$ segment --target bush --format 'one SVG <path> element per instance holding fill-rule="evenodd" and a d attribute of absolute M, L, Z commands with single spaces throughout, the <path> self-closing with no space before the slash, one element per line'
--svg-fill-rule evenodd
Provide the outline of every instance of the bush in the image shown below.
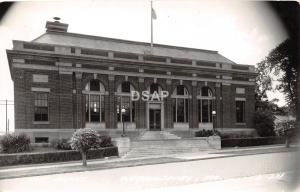
<path fill-rule="evenodd" d="M 51 146 L 56 149 L 63 150 L 71 150 L 72 148 L 71 149 L 70 139 L 66 139 L 62 138 L 64 139 L 55 139 L 51 141 Z"/>
<path fill-rule="evenodd" d="M 101 141 L 99 136 L 97 132 L 92 129 L 88 128 L 83 128 L 85 129 L 78 129 L 73 135 L 71 139 L 71 145 L 72 149 L 74 149 L 78 151 L 82 154 L 83 166 L 87 166 L 86 157 L 88 150 L 100 148 L 100 145 Z"/>
<path fill-rule="evenodd" d="M 30 139 L 27 135 L 23 134 L 18 134 L 20 135 L 14 134 L 8 134 L 1 137 L 0 143 L 2 150 L 2 152 L 7 153 L 17 153 L 27 151 L 33 150 L 32 149 L 30 145 Z"/>
<path fill-rule="evenodd" d="M 100 136 L 100 141 L 101 139 L 100 146 L 101 147 L 112 147 L 113 145 L 112 141 L 110 136 L 104 135 L 102 136 Z"/>
<path fill-rule="evenodd" d="M 202 129 L 204 130 L 200 130 L 196 132 L 195 133 L 195 137 L 203 137 L 216 136 L 220 136 L 220 135 L 219 131 L 215 130 L 208 130 Z"/>
<path fill-rule="evenodd" d="M 34 164 L 59 162 L 68 161 L 74 161 L 79 160 L 81 159 L 81 155 L 78 151 L 70 150 L 68 151 L 63 151 L 32 153 L 10 154 L 9 155 L 5 154 L 1 154 L 0 157 L 0 166 L 6 166 L 22 164 Z M 103 148 L 95 150 L 90 150 L 87 156 L 87 159 L 95 159 L 113 156 L 118 156 L 118 148 L 116 147 L 106 147 L 108 148 Z"/>
<path fill-rule="evenodd" d="M 280 137 L 258 137 L 254 138 L 238 138 L 222 139 L 221 142 L 221 146 L 224 147 L 240 147 L 255 146 L 266 145 L 279 144 L 283 144 L 284 142 L 284 138 Z"/>
<path fill-rule="evenodd" d="M 254 123 L 255 129 L 256 129 L 258 134 L 262 137 L 273 136 L 275 135 L 274 126 L 274 121 L 275 117 L 271 111 L 267 110 L 258 110 L 260 111 L 256 111 L 254 117 Z"/>
<path fill-rule="evenodd" d="M 294 128 L 296 128 L 296 121 L 290 120 L 291 121 L 286 121 L 278 123 L 275 129 L 276 135 L 281 136 L 285 136 L 290 135 L 294 132 Z"/>

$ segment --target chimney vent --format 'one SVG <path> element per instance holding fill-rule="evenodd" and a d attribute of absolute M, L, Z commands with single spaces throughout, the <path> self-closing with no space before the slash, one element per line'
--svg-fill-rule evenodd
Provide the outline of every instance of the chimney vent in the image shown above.
<path fill-rule="evenodd" d="M 60 19 L 61 18 L 57 17 L 52 18 L 56 21 L 52 22 L 53 21 L 47 21 L 46 25 L 46 29 L 48 29 L 45 31 L 50 32 L 52 31 L 57 32 L 67 32 L 68 26 L 68 24 L 62 23 L 60 23 Z"/>

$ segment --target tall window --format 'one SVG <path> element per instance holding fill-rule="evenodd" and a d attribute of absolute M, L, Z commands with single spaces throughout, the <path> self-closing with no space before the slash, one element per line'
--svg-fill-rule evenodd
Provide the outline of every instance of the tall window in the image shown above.
<path fill-rule="evenodd" d="M 134 122 L 135 120 L 135 102 L 131 100 L 131 94 L 130 96 L 131 91 L 134 91 L 134 87 L 129 83 L 131 82 L 125 81 L 117 88 L 117 116 L 118 122 Z"/>
<path fill-rule="evenodd" d="M 34 117 L 34 121 L 48 121 L 48 93 L 36 93 L 35 95 L 35 99 L 34 103 L 35 107 Z"/>
<path fill-rule="evenodd" d="M 213 99 L 211 90 L 207 87 L 202 87 L 201 91 L 200 98 L 198 101 L 199 117 L 198 115 L 199 121 L 199 122 L 204 123 L 211 123 L 212 121 L 212 113 Z"/>
<path fill-rule="evenodd" d="M 86 122 L 104 122 L 105 120 L 104 100 L 105 89 L 103 85 L 99 80 L 95 79 L 93 79 L 86 85 L 85 90 L 85 98 L 86 102 L 84 103 L 86 104 L 85 111 Z"/>
<path fill-rule="evenodd" d="M 172 97 L 173 99 L 173 121 L 176 122 L 188 122 L 189 112 L 189 95 L 187 89 L 182 85 L 178 85 L 180 86 L 177 86 L 173 93 Z"/>
<path fill-rule="evenodd" d="M 245 121 L 245 101 L 236 101 L 236 122 L 239 123 L 244 123 Z"/>

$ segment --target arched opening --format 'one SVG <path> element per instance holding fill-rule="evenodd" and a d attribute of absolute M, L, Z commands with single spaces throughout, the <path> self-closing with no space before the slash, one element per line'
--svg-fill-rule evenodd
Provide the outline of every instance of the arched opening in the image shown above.
<path fill-rule="evenodd" d="M 84 93 L 85 97 L 85 117 L 86 123 L 96 123 L 105 122 L 105 114 L 104 105 L 105 101 L 104 97 L 105 93 L 105 89 L 103 85 L 99 80 L 95 79 L 93 79 L 88 82 L 85 87 Z"/>
<path fill-rule="evenodd" d="M 200 126 L 198 127 L 208 128 L 212 128 L 213 116 L 212 118 L 213 104 L 213 94 L 210 88 L 206 86 L 204 87 L 202 87 L 201 90 L 200 95 L 198 95 L 198 110 L 199 108 L 198 118 Z"/>
<path fill-rule="evenodd" d="M 129 126 L 135 126 L 132 124 L 128 124 L 130 123 L 134 123 L 135 121 L 135 101 L 132 101 L 131 98 L 131 91 L 134 91 L 135 89 L 132 84 L 128 81 L 123 81 L 117 88 L 117 94 L 116 92 L 117 98 L 117 110 L 116 108 L 117 115 L 117 119 L 119 123 L 127 122 L 126 123 L 127 128 L 131 127 Z M 118 124 L 118 126 L 119 128 L 123 126 L 124 125 Z"/>
<path fill-rule="evenodd" d="M 189 95 L 188 91 L 184 85 L 178 85 L 173 92 L 172 96 L 173 104 L 173 122 L 176 123 L 187 123 L 189 120 Z"/>

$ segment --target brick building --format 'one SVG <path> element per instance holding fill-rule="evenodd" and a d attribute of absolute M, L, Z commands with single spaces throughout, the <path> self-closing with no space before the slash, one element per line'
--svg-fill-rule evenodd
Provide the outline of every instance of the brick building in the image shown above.
<path fill-rule="evenodd" d="M 36 142 L 47 142 L 54 138 L 61 137 L 70 137 L 76 128 L 89 127 L 112 134 L 120 134 L 124 126 L 126 133 L 135 133 L 148 130 L 191 131 L 216 128 L 222 130 L 246 130 L 253 127 L 254 101 L 254 81 L 255 77 L 254 66 L 248 65 L 239 65 L 221 55 L 216 51 L 205 50 L 156 44 L 151 48 L 149 43 L 138 42 L 72 33 L 67 32 L 68 24 L 57 22 L 46 22 L 46 33 L 30 42 L 18 41 L 13 41 L 13 50 L 7 50 L 8 60 L 12 78 L 14 82 L 15 106 L 15 132 L 25 132 Z M 137 91 L 141 95 L 144 90 L 150 92 L 150 101 L 140 99 L 134 102 L 131 98 L 131 91 Z M 169 96 L 165 98 L 157 98 L 151 97 L 152 92 L 160 94 L 164 91 L 168 91 Z"/>

